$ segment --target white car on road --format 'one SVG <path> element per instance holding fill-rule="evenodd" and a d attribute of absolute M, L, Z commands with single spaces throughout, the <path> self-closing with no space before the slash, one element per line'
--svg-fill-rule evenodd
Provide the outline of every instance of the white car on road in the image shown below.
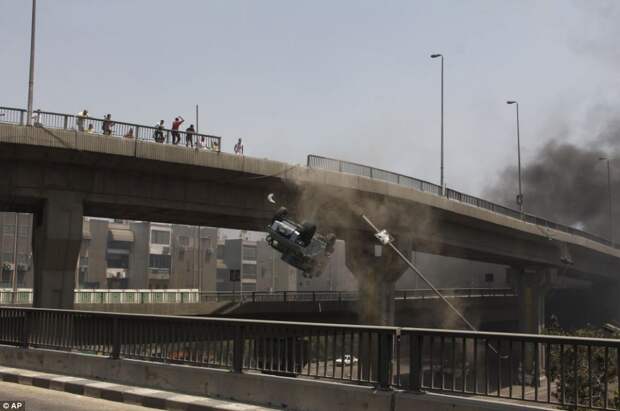
<path fill-rule="evenodd" d="M 337 358 L 336 361 L 336 365 L 339 366 L 348 366 L 352 364 L 356 364 L 358 363 L 358 359 L 356 357 L 346 354 L 345 353 L 344 358 Z"/>

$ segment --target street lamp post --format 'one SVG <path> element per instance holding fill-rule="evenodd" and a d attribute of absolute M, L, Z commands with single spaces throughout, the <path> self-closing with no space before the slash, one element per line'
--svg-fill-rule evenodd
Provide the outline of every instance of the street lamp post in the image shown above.
<path fill-rule="evenodd" d="M 434 58 L 441 58 L 441 143 L 440 166 L 440 178 L 441 194 L 444 195 L 445 188 L 444 181 L 444 56 L 441 54 L 433 54 L 429 57 Z"/>
<path fill-rule="evenodd" d="M 34 76 L 34 67 L 35 45 L 36 9 L 36 0 L 32 0 L 32 9 L 31 32 L 31 44 L 30 55 L 29 76 L 28 93 L 27 112 L 26 125 L 32 125 L 33 105 L 33 98 Z"/>
<path fill-rule="evenodd" d="M 516 198 L 516 201 L 519 207 L 520 212 L 523 217 L 523 199 L 522 184 L 521 161 L 520 138 L 519 110 L 519 106 L 518 102 L 513 100 L 508 100 L 510 101 L 505 102 L 510 105 L 513 104 L 516 106 L 516 121 L 517 129 L 518 167 L 518 194 Z"/>
<path fill-rule="evenodd" d="M 607 165 L 607 170 L 608 192 L 608 200 L 609 214 L 610 236 L 610 241 L 613 247 L 614 245 L 614 230 L 613 219 L 612 196 L 611 173 L 610 162 L 609 158 L 606 157 L 602 157 L 598 159 L 601 161 L 606 161 Z"/>

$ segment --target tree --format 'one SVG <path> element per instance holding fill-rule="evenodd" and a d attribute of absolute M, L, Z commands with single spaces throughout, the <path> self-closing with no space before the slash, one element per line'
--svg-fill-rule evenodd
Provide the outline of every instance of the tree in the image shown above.
<path fill-rule="evenodd" d="M 588 410 L 591 396 L 593 406 L 604 407 L 605 403 L 605 387 L 608 387 L 608 407 L 617 408 L 620 404 L 617 383 L 617 350 L 607 350 L 603 347 L 578 345 L 567 345 L 551 344 L 549 351 L 549 369 L 546 374 L 552 383 L 552 393 L 559 402 L 562 398 L 566 404 L 574 404 L 567 407 L 571 410 Z M 620 338 L 620 333 L 610 333 L 600 328 L 589 325 L 583 328 L 570 332 L 561 329 L 557 322 L 552 320 L 551 325 L 545 330 L 545 334 L 576 337 L 599 338 Z"/>

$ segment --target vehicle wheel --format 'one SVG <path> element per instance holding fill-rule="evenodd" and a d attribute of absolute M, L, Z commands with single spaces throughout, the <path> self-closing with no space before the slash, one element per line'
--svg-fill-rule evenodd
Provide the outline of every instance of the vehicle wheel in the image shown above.
<path fill-rule="evenodd" d="M 283 206 L 278 209 L 273 218 L 274 222 L 276 220 L 281 221 L 287 217 L 288 215 L 288 211 L 285 206 L 284 208 Z"/>
<path fill-rule="evenodd" d="M 299 239 L 304 245 L 305 246 L 309 245 L 316 232 L 316 225 L 313 224 L 308 222 L 303 222 L 302 225 L 300 234 Z"/>

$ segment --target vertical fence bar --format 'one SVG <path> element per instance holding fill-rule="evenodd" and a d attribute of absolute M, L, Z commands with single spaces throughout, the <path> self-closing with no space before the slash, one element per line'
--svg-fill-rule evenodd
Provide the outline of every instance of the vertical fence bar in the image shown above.
<path fill-rule="evenodd" d="M 28 310 L 23 312 L 23 317 L 22 330 L 20 342 L 21 347 L 26 348 L 28 347 L 29 343 L 30 332 L 31 326 L 31 314 Z"/>
<path fill-rule="evenodd" d="M 563 406 L 564 405 L 566 401 L 566 380 L 565 376 L 564 357 L 564 344 L 560 344 L 560 368 L 561 382 L 560 386 L 561 394 L 560 402 Z"/>
<path fill-rule="evenodd" d="M 604 367 L 604 408 L 607 409 L 608 407 L 609 401 L 608 378 L 609 372 L 608 373 L 609 360 L 609 350 L 607 346 L 605 346 L 604 351 L 604 362 L 605 366 Z"/>
<path fill-rule="evenodd" d="M 451 340 L 452 349 L 451 352 L 452 354 L 451 358 L 452 382 L 451 389 L 452 391 L 456 391 L 456 341 L 455 337 L 452 337 Z"/>
<path fill-rule="evenodd" d="M 478 391 L 478 381 L 477 377 L 478 361 L 478 339 L 479 338 L 475 337 L 473 339 L 474 343 L 473 356 L 473 389 L 472 391 L 475 395 Z"/>
<path fill-rule="evenodd" d="M 534 373 L 534 400 L 538 402 L 538 392 L 540 380 L 539 369 L 540 371 L 539 350 L 539 343 L 535 341 L 534 346 L 534 364 L 535 368 Z"/>
<path fill-rule="evenodd" d="M 393 347 L 393 333 L 381 332 L 378 335 L 378 372 L 377 377 L 379 389 L 388 390 L 391 384 L 391 367 Z"/>
<path fill-rule="evenodd" d="M 501 396 L 501 364 L 502 359 L 501 352 L 501 344 L 502 340 L 499 338 L 497 338 L 497 397 Z"/>
<path fill-rule="evenodd" d="M 466 340 L 467 342 L 466 336 L 462 337 L 462 360 L 461 364 L 462 386 L 462 393 L 466 393 L 466 360 L 467 356 L 466 347 Z"/>
<path fill-rule="evenodd" d="M 509 353 L 508 351 L 509 369 L 509 390 L 508 397 L 511 398 L 513 397 L 513 342 L 511 338 L 508 342 L 508 347 Z"/>
<path fill-rule="evenodd" d="M 110 356 L 111 359 L 118 359 L 120 354 L 120 340 L 121 342 L 120 334 L 120 330 L 119 317 L 114 317 L 112 324 L 112 350 Z"/>
<path fill-rule="evenodd" d="M 525 347 L 526 349 L 525 341 L 521 341 L 521 359 L 520 357 L 521 363 L 521 399 L 525 400 L 525 385 L 526 387 L 525 378 L 526 359 L 525 352 Z"/>
<path fill-rule="evenodd" d="M 551 345 L 548 341 L 545 346 L 545 374 L 547 382 L 547 403 L 551 403 L 551 387 L 550 368 L 551 346 Z"/>
<path fill-rule="evenodd" d="M 579 379 L 577 365 L 578 349 L 578 345 L 575 344 L 573 347 L 574 352 L 573 365 L 573 386 L 574 404 L 576 408 L 578 404 L 578 395 Z"/>

